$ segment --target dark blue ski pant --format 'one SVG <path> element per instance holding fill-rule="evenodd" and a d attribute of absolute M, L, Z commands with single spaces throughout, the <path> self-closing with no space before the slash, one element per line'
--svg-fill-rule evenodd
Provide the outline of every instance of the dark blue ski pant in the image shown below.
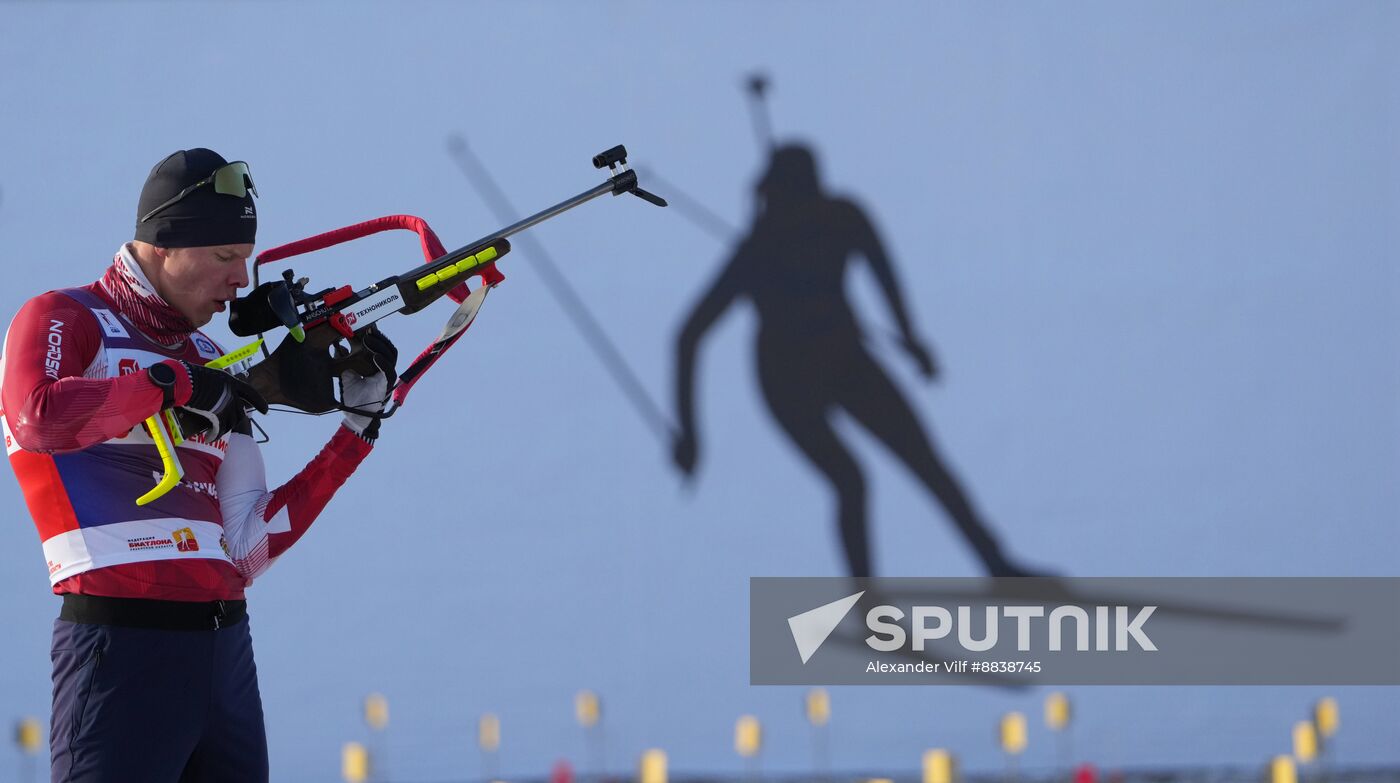
<path fill-rule="evenodd" d="M 52 783 L 263 783 L 268 780 L 267 744 L 248 621 L 245 617 L 233 625 L 215 630 L 161 630 L 55 620 L 52 650 L 53 698 L 50 732 Z"/>

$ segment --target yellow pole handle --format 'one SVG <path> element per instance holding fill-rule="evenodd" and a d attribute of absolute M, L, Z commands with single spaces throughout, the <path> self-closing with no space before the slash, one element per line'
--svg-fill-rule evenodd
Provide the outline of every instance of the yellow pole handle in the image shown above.
<path fill-rule="evenodd" d="M 164 409 L 163 414 L 168 430 L 171 433 L 174 446 L 178 446 L 184 442 L 183 434 L 173 409 Z"/>
<path fill-rule="evenodd" d="M 168 409 L 145 419 L 145 425 L 150 433 L 162 461 L 164 474 L 157 486 L 136 500 L 137 506 L 143 506 L 163 496 L 176 486 L 183 477 L 183 467 L 176 454 L 175 447 L 184 441 L 183 435 L 173 411 Z M 223 369 L 252 357 L 263 341 L 259 339 L 235 351 L 229 353 L 205 365 L 214 369 Z"/>
<path fill-rule="evenodd" d="M 137 506 L 143 506 L 163 496 L 178 484 L 183 476 L 183 467 L 176 456 L 174 443 L 182 440 L 182 434 L 169 411 L 165 411 L 165 423 L 159 413 L 146 419 L 145 425 L 150 433 L 162 461 L 164 472 L 162 479 L 154 488 L 136 500 Z M 166 428 L 166 421 L 175 434 L 173 438 Z"/>

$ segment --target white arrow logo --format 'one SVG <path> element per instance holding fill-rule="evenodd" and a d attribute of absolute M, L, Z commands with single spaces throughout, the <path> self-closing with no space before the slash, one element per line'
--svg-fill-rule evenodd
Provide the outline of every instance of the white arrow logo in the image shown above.
<path fill-rule="evenodd" d="M 803 663 L 808 661 L 840 623 L 864 592 L 862 591 L 789 618 L 788 623 Z"/>

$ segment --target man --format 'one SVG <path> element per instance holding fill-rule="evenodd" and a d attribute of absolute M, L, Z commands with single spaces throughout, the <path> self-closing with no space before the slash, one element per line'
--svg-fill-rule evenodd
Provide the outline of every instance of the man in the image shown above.
<path fill-rule="evenodd" d="M 348 372 L 341 378 L 343 402 L 372 415 L 349 414 L 323 449 L 292 480 L 270 492 L 244 407 L 267 408 L 257 392 L 234 376 L 202 366 L 224 352 L 199 330 L 246 286 L 256 229 L 255 191 L 246 165 L 203 148 L 176 152 L 154 166 L 140 194 L 134 240 L 122 246 L 102 278 L 87 286 L 42 294 L 24 304 L 6 335 L 0 366 L 0 398 L 6 447 L 43 545 L 53 591 L 64 599 L 53 637 L 53 706 L 50 738 L 53 781 L 267 781 L 266 737 L 244 598 L 245 589 L 300 537 L 372 448 L 388 384 L 384 371 L 367 379 Z M 186 441 L 176 450 L 186 472 L 179 486 L 145 506 L 134 503 L 162 474 L 160 457 L 142 422 L 159 411 L 175 408 L 186 425 Z M 380 368 L 393 370 L 394 348 L 385 339 L 373 347 Z"/>
<path fill-rule="evenodd" d="M 899 344 L 925 379 L 934 380 L 938 369 L 928 349 L 915 332 L 891 262 L 869 219 L 854 202 L 830 195 L 821 187 L 814 153 L 805 145 L 787 144 L 773 149 L 768 170 L 757 185 L 760 209 L 748 234 L 743 236 L 719 276 L 689 314 L 676 344 L 676 402 L 679 427 L 673 445 L 674 464 L 687 476 L 695 473 L 700 453 L 694 398 L 696 356 L 703 336 L 732 303 L 746 297 L 758 314 L 757 371 L 764 399 L 783 432 L 832 486 L 837 502 L 837 521 L 850 576 L 874 576 L 867 526 L 867 490 L 862 467 L 831 420 L 834 411 L 843 411 L 890 450 L 941 504 L 991 576 L 1036 576 L 1009 557 L 939 454 L 909 402 L 869 350 L 843 286 L 854 257 L 863 257 L 874 273 L 899 329 Z"/>

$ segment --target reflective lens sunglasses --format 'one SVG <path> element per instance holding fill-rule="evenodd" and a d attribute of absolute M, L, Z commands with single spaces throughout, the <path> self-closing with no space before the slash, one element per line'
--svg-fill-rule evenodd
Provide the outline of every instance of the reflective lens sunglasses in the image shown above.
<path fill-rule="evenodd" d="M 215 192 L 219 194 L 243 198 L 250 192 L 256 197 L 257 193 L 246 162 L 236 161 L 220 167 L 207 177 L 183 189 L 173 197 L 167 200 L 139 219 L 138 223 L 144 223 L 158 213 L 183 199 L 200 187 L 213 183 Z"/>

